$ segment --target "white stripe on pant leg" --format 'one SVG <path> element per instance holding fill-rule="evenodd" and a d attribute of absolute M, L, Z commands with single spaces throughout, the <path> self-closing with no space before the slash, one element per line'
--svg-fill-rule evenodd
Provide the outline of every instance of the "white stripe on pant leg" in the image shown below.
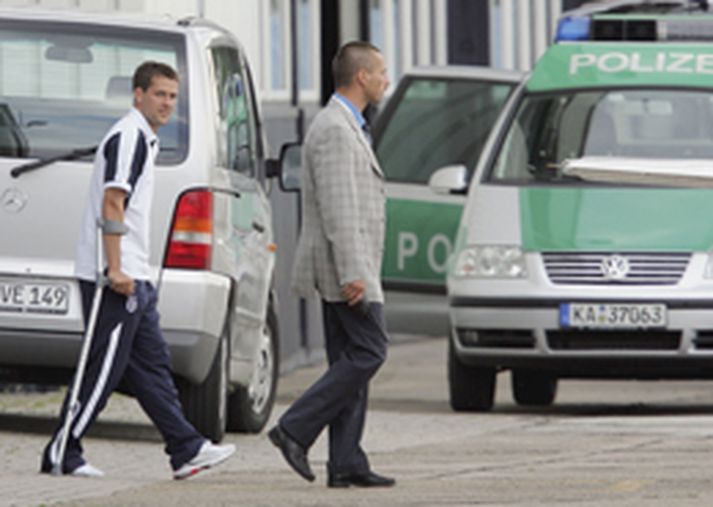
<path fill-rule="evenodd" d="M 58 463 L 59 453 L 59 449 L 62 439 L 64 429 L 63 426 L 57 434 L 50 447 L 49 459 L 51 464 L 54 465 Z"/>
<path fill-rule="evenodd" d="M 83 432 L 103 392 L 112 369 L 116 353 L 123 324 L 119 323 L 116 328 L 112 331 L 106 353 L 99 376 L 87 404 L 82 408 L 81 417 L 72 431 L 73 438 L 78 438 Z"/>

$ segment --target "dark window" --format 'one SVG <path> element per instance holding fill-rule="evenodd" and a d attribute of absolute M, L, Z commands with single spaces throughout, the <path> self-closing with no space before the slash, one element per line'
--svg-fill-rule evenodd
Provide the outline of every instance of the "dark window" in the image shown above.
<path fill-rule="evenodd" d="M 474 167 L 489 133 L 503 105 L 513 88 L 513 84 L 487 82 L 482 80 L 411 77 L 405 83 L 379 119 L 376 131 L 376 151 L 388 181 L 412 183 L 426 183 L 433 172 L 441 167 L 452 164 L 463 164 L 470 169 Z"/>

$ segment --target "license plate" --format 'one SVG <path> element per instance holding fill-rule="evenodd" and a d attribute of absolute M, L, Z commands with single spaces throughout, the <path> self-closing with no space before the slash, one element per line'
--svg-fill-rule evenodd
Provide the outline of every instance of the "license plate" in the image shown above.
<path fill-rule="evenodd" d="M 667 323 L 667 309 L 665 304 L 637 304 L 615 303 L 562 303 L 560 307 L 560 323 L 561 327 L 580 328 L 604 328 L 627 329 L 665 327 Z"/>
<path fill-rule="evenodd" d="M 67 314 L 69 305 L 69 285 L 62 283 L 53 283 L 24 281 L 0 280 L 0 312 Z"/>

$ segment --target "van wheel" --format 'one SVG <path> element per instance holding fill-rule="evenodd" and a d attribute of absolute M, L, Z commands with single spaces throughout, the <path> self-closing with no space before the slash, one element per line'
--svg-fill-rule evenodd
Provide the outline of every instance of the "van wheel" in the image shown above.
<path fill-rule="evenodd" d="M 279 372 L 279 335 L 276 315 L 272 306 L 270 306 L 261 337 L 258 361 L 248 386 L 236 386 L 234 391 L 230 394 L 228 400 L 227 427 L 228 431 L 251 433 L 258 433 L 263 429 L 269 418 L 274 404 Z"/>
<path fill-rule="evenodd" d="M 178 386 L 180 400 L 187 418 L 191 422 L 198 432 L 213 442 L 220 442 L 224 437 L 226 425 L 226 406 L 228 386 L 228 333 L 227 326 L 219 341 L 219 345 L 208 375 L 201 384 L 195 384 L 183 379 L 179 379 Z"/>
<path fill-rule="evenodd" d="M 538 372 L 526 370 L 512 370 L 511 375 L 511 380 L 513 397 L 517 404 L 527 406 L 549 406 L 554 402 L 557 392 L 558 380 L 556 377 Z"/>
<path fill-rule="evenodd" d="M 469 366 L 461 362 L 455 351 L 455 346 L 451 337 L 448 348 L 448 374 L 450 398 L 450 405 L 454 411 L 462 411 L 481 412 L 491 410 L 493 406 L 496 381 L 496 372 L 494 368 Z"/>

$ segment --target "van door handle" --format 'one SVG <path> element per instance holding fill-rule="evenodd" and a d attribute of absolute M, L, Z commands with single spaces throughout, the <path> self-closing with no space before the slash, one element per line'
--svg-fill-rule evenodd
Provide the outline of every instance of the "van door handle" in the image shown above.
<path fill-rule="evenodd" d="M 253 221 L 252 224 L 253 229 L 255 230 L 259 233 L 263 233 L 265 230 L 265 226 L 260 223 L 256 221 Z"/>

